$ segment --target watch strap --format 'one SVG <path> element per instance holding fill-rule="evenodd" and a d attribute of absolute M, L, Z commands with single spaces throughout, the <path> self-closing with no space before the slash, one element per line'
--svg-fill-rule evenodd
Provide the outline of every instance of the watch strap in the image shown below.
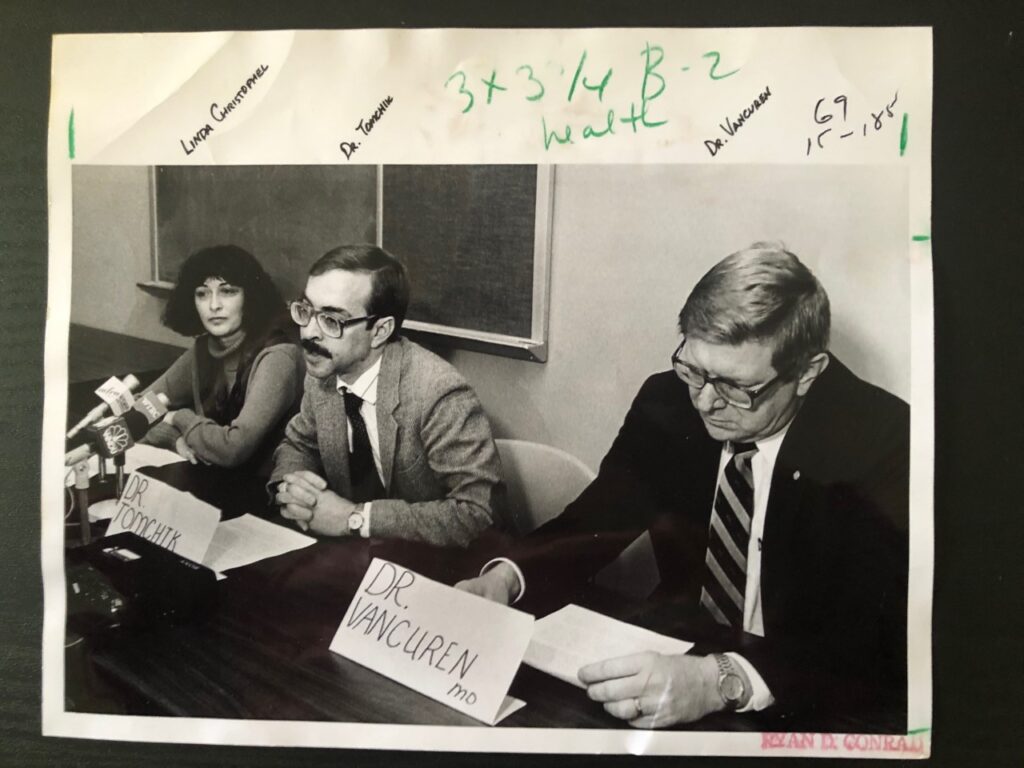
<path fill-rule="evenodd" d="M 735 710 L 743 707 L 748 703 L 752 695 L 752 691 L 749 685 L 745 680 L 743 675 L 728 655 L 720 653 L 713 654 L 718 670 L 718 690 L 720 695 L 728 708 Z M 739 696 L 731 695 L 730 691 L 735 685 L 739 685 Z"/>

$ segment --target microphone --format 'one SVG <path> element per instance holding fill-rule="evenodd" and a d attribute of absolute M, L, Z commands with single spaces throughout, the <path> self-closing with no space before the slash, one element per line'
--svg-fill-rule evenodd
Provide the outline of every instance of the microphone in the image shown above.
<path fill-rule="evenodd" d="M 122 415 L 108 418 L 85 428 L 88 441 L 65 454 L 65 466 L 72 466 L 97 454 L 103 458 L 115 458 L 123 454 L 149 431 L 151 426 L 162 419 L 167 412 L 168 399 L 165 394 L 148 391 L 136 400 L 132 409 Z"/>
<path fill-rule="evenodd" d="M 66 439 L 71 439 L 83 429 L 88 426 L 95 423 L 105 416 L 110 411 L 111 407 L 110 402 L 104 402 L 95 407 L 66 433 Z M 131 392 L 138 388 L 139 384 L 139 380 L 132 374 L 128 374 L 123 380 L 123 382 L 117 382 L 116 378 L 112 377 L 114 382 L 122 384 L 127 391 Z M 108 381 L 105 385 L 96 391 L 98 395 L 110 382 Z"/>
<path fill-rule="evenodd" d="M 99 454 L 101 468 L 108 457 L 113 457 L 117 471 L 116 480 L 116 493 L 119 498 L 123 491 L 124 454 L 135 442 L 146 434 L 152 425 L 161 420 L 167 412 L 168 397 L 163 393 L 155 394 L 149 390 L 136 400 L 132 408 L 122 415 L 106 419 L 86 428 L 87 442 L 65 454 L 65 466 L 75 467 L 75 487 L 79 505 L 82 544 L 89 544 L 91 537 L 88 516 L 88 495 L 89 481 L 86 461 L 94 454 Z"/>

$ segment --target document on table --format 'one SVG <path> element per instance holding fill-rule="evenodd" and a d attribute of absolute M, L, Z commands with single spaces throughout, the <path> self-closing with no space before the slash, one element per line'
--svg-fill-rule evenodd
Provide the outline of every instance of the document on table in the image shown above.
<path fill-rule="evenodd" d="M 580 688 L 584 687 L 577 676 L 579 668 L 594 662 L 646 651 L 652 651 L 667 654 L 684 654 L 693 647 L 693 643 L 665 636 L 571 604 L 535 622 L 533 635 L 524 657 L 524 663 Z"/>
<path fill-rule="evenodd" d="M 214 571 L 220 572 L 250 564 L 314 544 L 315 539 L 280 525 L 275 524 L 246 513 L 240 517 L 221 522 L 217 527 L 202 564 Z"/>

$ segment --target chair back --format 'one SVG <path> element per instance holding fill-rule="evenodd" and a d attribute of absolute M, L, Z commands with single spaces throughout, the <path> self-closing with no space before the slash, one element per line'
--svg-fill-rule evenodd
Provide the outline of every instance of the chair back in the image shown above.
<path fill-rule="evenodd" d="M 496 444 L 504 472 L 507 493 L 506 504 L 512 528 L 522 536 L 560 514 L 565 507 L 578 496 L 595 477 L 595 473 L 576 457 L 560 449 L 545 444 L 513 439 L 496 439 Z"/>

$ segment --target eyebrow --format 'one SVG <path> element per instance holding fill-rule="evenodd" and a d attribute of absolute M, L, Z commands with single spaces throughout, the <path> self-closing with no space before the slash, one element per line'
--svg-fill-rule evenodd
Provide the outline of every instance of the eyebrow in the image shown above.
<path fill-rule="evenodd" d="M 314 303 L 313 303 L 304 292 L 302 295 L 303 302 L 304 301 L 318 311 L 324 311 L 351 316 L 351 313 L 347 309 L 332 306 L 316 307 Z"/>
<path fill-rule="evenodd" d="M 729 377 L 719 376 L 709 376 L 708 371 L 685 360 L 680 359 L 680 362 L 690 368 L 700 373 L 704 378 L 725 383 L 740 389 L 756 389 L 761 386 L 763 382 L 751 384 L 742 384 Z"/>

